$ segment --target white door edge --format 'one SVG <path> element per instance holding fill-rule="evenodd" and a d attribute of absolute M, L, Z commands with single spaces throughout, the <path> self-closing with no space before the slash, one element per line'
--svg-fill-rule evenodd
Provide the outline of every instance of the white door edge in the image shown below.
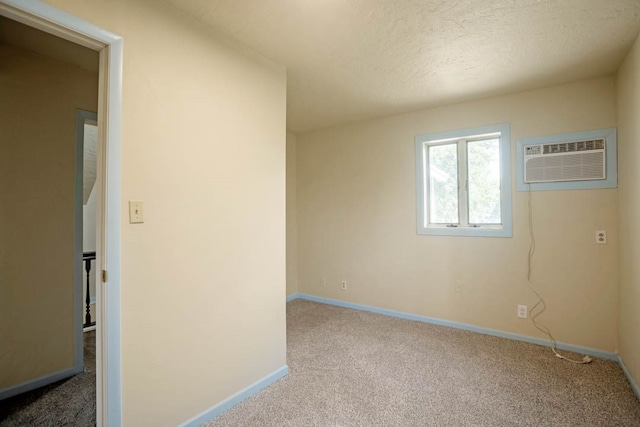
<path fill-rule="evenodd" d="M 96 268 L 98 272 L 107 270 L 107 284 L 97 281 L 96 321 L 98 326 L 96 336 L 97 410 L 97 426 L 118 426 L 122 425 L 121 378 L 120 303 L 120 200 L 122 97 L 123 39 L 117 35 L 37 0 L 0 0 L 0 15 L 9 18 L 100 52 L 98 119 L 98 185 L 97 251 Z"/>

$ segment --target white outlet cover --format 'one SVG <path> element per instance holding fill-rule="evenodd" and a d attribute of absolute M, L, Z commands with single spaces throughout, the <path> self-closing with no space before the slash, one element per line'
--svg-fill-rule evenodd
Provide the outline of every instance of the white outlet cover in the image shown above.
<path fill-rule="evenodd" d="M 607 242 L 607 234 L 606 230 L 597 230 L 595 234 L 595 238 L 596 244 L 606 244 Z"/>
<path fill-rule="evenodd" d="M 518 305 L 517 312 L 517 316 L 520 318 L 527 318 L 528 316 L 528 307 L 525 305 Z"/>

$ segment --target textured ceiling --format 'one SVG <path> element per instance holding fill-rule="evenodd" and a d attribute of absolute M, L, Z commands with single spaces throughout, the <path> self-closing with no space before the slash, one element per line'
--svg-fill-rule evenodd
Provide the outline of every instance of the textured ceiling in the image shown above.
<path fill-rule="evenodd" d="M 97 177 L 97 126 L 92 124 L 85 124 L 84 127 L 83 152 L 83 205 L 87 204 L 94 187 Z"/>
<path fill-rule="evenodd" d="M 299 132 L 465 100 L 524 90 L 613 73 L 624 58 L 640 29 L 640 0 L 250 0 L 165 0 L 175 8 L 195 17 L 219 32 L 286 66 L 288 74 L 288 130 Z"/>

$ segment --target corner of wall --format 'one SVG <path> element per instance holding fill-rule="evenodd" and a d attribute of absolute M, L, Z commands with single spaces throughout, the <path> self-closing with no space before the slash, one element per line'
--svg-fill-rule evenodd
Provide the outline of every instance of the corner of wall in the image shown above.
<path fill-rule="evenodd" d="M 640 114 L 640 36 L 635 42 L 620 68 L 617 74 L 618 167 L 619 182 L 618 191 L 618 217 L 619 229 L 626 231 L 620 234 L 619 247 L 619 265 L 618 338 L 618 352 L 627 376 L 632 384 L 640 383 L 640 337 L 637 332 L 637 326 L 640 322 L 640 312 L 636 309 L 640 304 L 640 269 L 635 262 L 640 254 L 640 227 L 637 223 L 637 218 L 640 213 L 640 202 L 636 196 L 640 188 L 640 174 L 636 166 L 640 158 L 640 124 L 636 119 Z M 633 389 L 637 392 L 637 386 Z"/>
<path fill-rule="evenodd" d="M 286 295 L 290 296 L 298 292 L 298 271 L 297 266 L 298 262 L 297 255 L 297 199 L 296 195 L 297 189 L 296 183 L 297 167 L 296 169 L 297 138 L 295 134 L 287 131 L 286 138 L 286 266 Z"/>

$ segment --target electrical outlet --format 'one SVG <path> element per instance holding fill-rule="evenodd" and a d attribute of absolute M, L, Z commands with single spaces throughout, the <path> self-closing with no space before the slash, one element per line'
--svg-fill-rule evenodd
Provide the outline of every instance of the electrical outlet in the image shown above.
<path fill-rule="evenodd" d="M 528 306 L 526 305 L 518 305 L 517 308 L 517 317 L 522 318 L 527 318 L 528 316 Z"/>
<path fill-rule="evenodd" d="M 326 280 L 327 279 L 323 278 L 321 280 L 321 287 L 324 288 L 326 287 Z"/>
<path fill-rule="evenodd" d="M 347 290 L 347 284 L 346 280 L 343 280 L 341 283 L 342 290 Z"/>
<path fill-rule="evenodd" d="M 606 244 L 607 242 L 607 235 L 606 230 L 598 230 L 600 231 L 596 231 L 595 238 L 596 244 Z"/>
<path fill-rule="evenodd" d="M 459 280 L 455 282 L 455 292 L 460 293 L 462 293 L 462 281 L 459 281 Z"/>

